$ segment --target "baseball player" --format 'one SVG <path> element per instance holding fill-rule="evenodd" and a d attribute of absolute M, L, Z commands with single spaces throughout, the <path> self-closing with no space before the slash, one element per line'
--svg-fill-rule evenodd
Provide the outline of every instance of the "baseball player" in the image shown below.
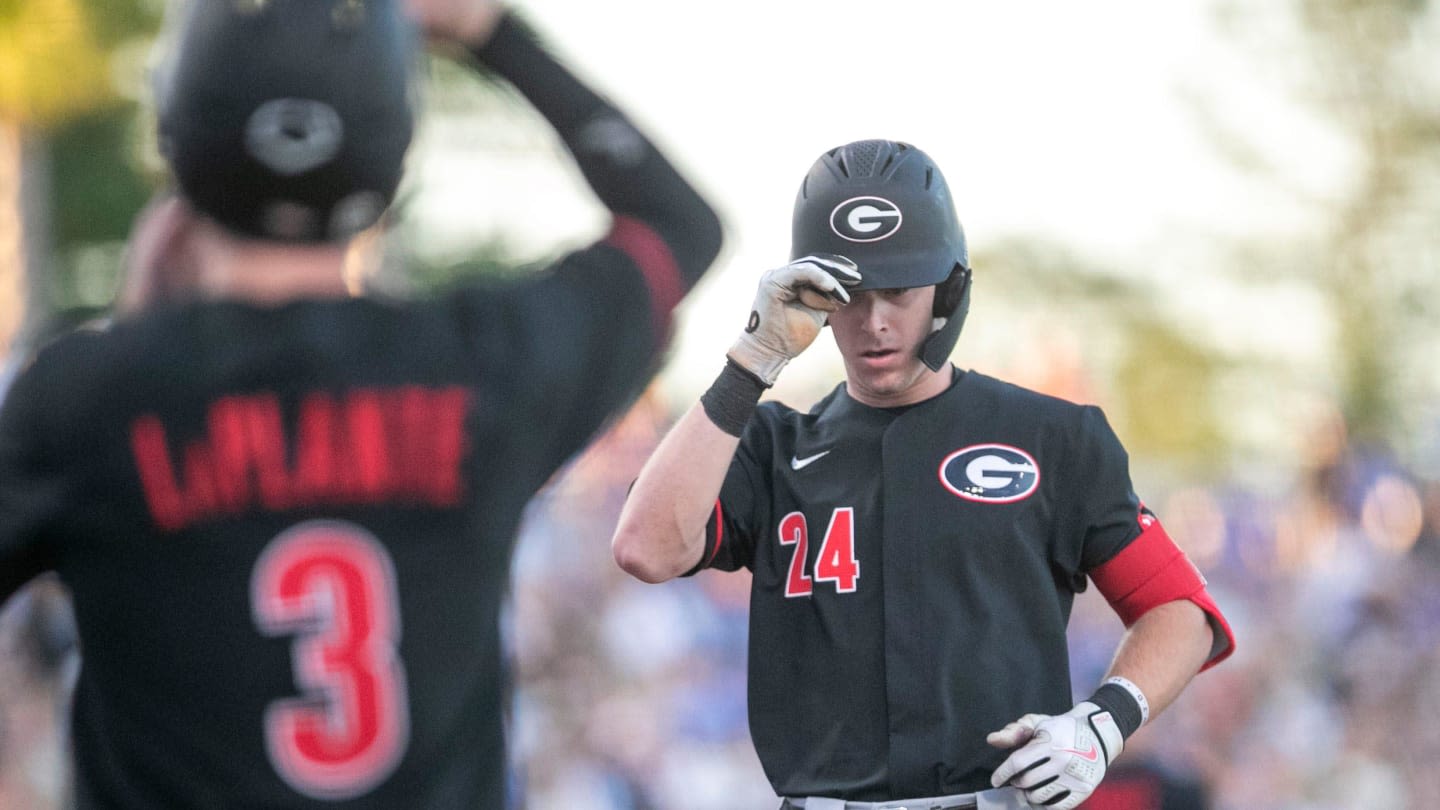
<path fill-rule="evenodd" d="M 706 568 L 753 571 L 749 668 L 749 723 L 759 757 L 784 807 L 826 810 L 845 808 L 1075 807 L 1091 793 L 1132 732 L 1171 702 L 1194 674 L 1229 654 L 1234 641 L 1202 578 L 1132 491 L 1125 452 L 1099 408 L 1072 404 L 950 365 L 949 359 L 969 307 L 972 274 L 965 240 L 946 182 L 931 158 L 910 144 L 871 140 L 846 145 L 822 154 L 802 182 L 793 213 L 793 262 L 764 274 L 746 325 L 716 382 L 669 433 L 637 478 L 612 541 L 618 564 L 642 581 L 658 582 Z M 1093 581 L 1128 626 L 1104 684 L 1090 698 L 1072 705 L 1065 630 L 1074 595 Z M 790 360 L 810 344 L 827 321 L 844 362 L 846 380 L 806 413 L 758 399 Z"/>
<path fill-rule="evenodd" d="M 347 296 L 342 270 L 350 237 L 376 222 L 394 194 L 413 127 L 411 69 L 417 62 L 418 28 L 396 1 L 195 0 L 186 6 L 157 86 L 160 140 L 179 194 L 147 212 L 135 238 L 136 298 L 152 308 L 101 333 L 63 338 L 45 349 L 14 384 L 0 418 L 0 599 L 49 568 L 72 590 L 83 655 L 72 714 L 77 803 L 82 808 L 500 808 L 506 806 L 502 705 L 505 676 L 498 624 L 514 533 L 528 498 L 643 386 L 653 370 L 676 303 L 718 254 L 722 232 L 713 211 L 626 118 L 543 51 L 505 9 L 488 0 L 411 0 L 408 10 L 430 36 L 461 47 L 520 90 L 556 129 L 613 219 L 608 235 L 533 278 L 501 286 L 460 288 L 429 301 L 407 303 Z"/>

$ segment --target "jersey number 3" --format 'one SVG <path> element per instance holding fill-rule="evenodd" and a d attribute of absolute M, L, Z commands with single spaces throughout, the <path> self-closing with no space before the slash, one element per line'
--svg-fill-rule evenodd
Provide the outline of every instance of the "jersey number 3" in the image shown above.
<path fill-rule="evenodd" d="M 270 636 L 293 635 L 293 668 L 301 696 L 271 702 L 264 716 L 265 741 L 272 765 L 288 785 L 310 797 L 333 800 L 362 796 L 390 775 L 408 745 L 409 728 L 405 674 L 396 649 L 400 634 L 396 577 L 387 551 L 373 536 L 359 526 L 345 522 L 317 521 L 299 524 L 276 537 L 262 553 L 253 572 L 251 587 L 253 617 L 260 630 Z"/>
<path fill-rule="evenodd" d="M 855 592 L 860 569 L 855 553 L 854 511 L 852 507 L 841 507 L 833 512 L 815 563 L 813 582 L 834 582 L 838 593 Z M 778 532 L 780 545 L 796 547 L 789 565 L 785 591 L 786 597 L 810 596 L 813 591 L 812 577 L 805 572 L 808 559 L 808 529 L 806 519 L 802 511 L 788 513 L 780 522 Z"/>

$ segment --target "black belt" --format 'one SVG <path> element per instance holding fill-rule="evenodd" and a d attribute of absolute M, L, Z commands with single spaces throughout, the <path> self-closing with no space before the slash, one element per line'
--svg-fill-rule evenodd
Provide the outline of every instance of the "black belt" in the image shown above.
<path fill-rule="evenodd" d="M 829 805 L 824 810 L 905 810 L 971 810 L 979 805 L 974 793 L 966 795 L 873 802 L 846 801 L 834 799 L 823 799 L 824 804 Z M 780 810 L 812 810 L 812 806 L 821 803 L 812 798 L 793 800 L 787 797 L 782 804 Z"/>

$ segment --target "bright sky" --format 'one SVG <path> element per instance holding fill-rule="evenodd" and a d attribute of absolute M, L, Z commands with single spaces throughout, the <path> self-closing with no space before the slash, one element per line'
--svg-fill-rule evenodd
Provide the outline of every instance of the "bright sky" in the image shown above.
<path fill-rule="evenodd" d="M 1316 168 L 1343 165 L 1344 150 L 1311 121 L 1281 106 L 1212 22 L 1212 0 L 1096 0 L 1086 3 L 1038 0 L 741 0 L 708 4 L 655 0 L 516 0 L 564 59 L 641 123 L 711 198 L 727 223 L 729 239 L 722 263 L 684 307 L 675 361 L 665 375 L 679 388 L 695 392 L 712 378 L 747 311 L 759 273 L 787 261 L 791 204 L 800 179 L 820 152 L 852 140 L 875 137 L 909 141 L 931 154 L 946 173 L 975 254 L 988 243 L 1019 234 L 1042 235 L 1127 272 L 1192 272 L 1165 252 L 1177 239 L 1202 244 L 1211 236 L 1258 228 L 1298 232 L 1308 213 L 1260 189 L 1220 160 L 1197 123 L 1195 99 L 1219 107 L 1224 120 L 1266 122 L 1244 133 L 1321 198 L 1334 189 L 1337 173 Z M 466 134 L 434 130 L 421 140 L 418 213 L 443 237 L 474 232 L 477 225 L 514 235 L 516 248 L 541 253 L 594 236 L 602 217 L 577 179 L 520 152 L 499 161 Z M 812 362 L 839 368 L 826 345 Z"/>

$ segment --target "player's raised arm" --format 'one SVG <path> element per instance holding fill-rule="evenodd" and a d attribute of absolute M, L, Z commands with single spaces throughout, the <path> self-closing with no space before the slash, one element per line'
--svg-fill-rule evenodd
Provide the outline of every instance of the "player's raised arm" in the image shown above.
<path fill-rule="evenodd" d="M 765 388 L 773 385 L 784 366 L 813 342 L 828 315 L 850 300 L 845 288 L 859 282 L 860 276 L 853 262 L 837 255 L 803 257 L 763 275 L 746 327 L 727 354 L 727 364 L 713 385 L 672 429 L 643 468 L 622 511 L 612 543 L 617 564 L 640 580 L 657 584 L 695 568 L 704 551 L 706 527 L 743 432 Z"/>
<path fill-rule="evenodd" d="M 615 218 L 604 242 L 626 254 L 644 274 L 656 316 L 666 316 L 713 262 L 722 243 L 722 229 L 715 212 L 648 139 L 611 102 L 606 101 L 538 45 L 503 4 L 462 0 L 407 0 L 412 15 L 432 39 L 449 40 L 469 50 L 475 58 L 514 85 L 558 133 L 575 158 L 586 180 Z"/>

